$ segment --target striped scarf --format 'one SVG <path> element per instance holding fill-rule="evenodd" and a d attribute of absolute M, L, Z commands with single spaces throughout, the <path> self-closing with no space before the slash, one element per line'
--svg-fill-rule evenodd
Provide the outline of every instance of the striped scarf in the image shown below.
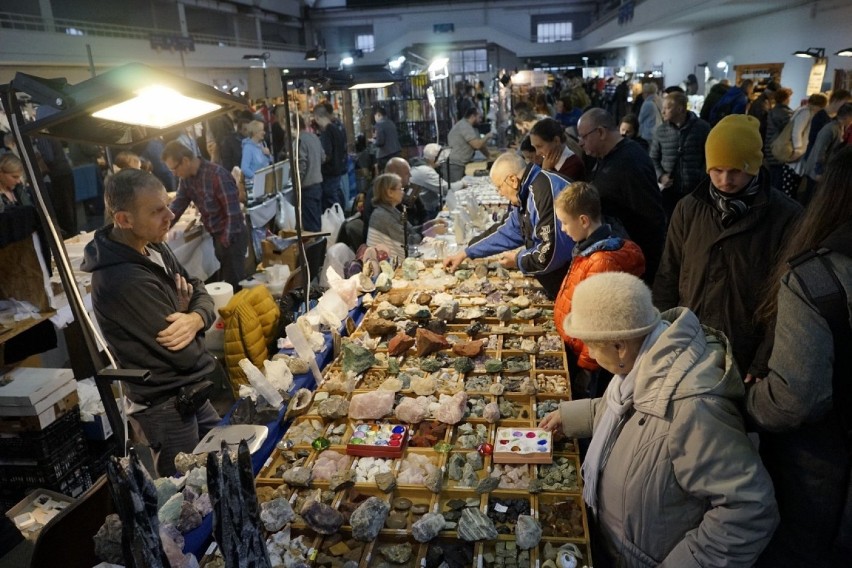
<path fill-rule="evenodd" d="M 710 182 L 709 187 L 710 195 L 714 203 L 721 214 L 722 225 L 727 228 L 747 214 L 754 197 L 760 189 L 759 179 L 759 175 L 754 177 L 748 186 L 735 194 L 727 194 L 720 191 Z"/>

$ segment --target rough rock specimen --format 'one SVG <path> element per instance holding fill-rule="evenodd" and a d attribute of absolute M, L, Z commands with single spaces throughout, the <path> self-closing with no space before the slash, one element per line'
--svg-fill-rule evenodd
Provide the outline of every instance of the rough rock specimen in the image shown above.
<path fill-rule="evenodd" d="M 368 542 L 373 540 L 377 537 L 379 532 L 384 525 L 390 509 L 389 503 L 376 497 L 370 497 L 355 509 L 350 518 L 350 524 L 352 528 L 352 534 L 354 539 L 364 542 Z"/>
<path fill-rule="evenodd" d="M 443 362 L 435 358 L 425 358 L 420 360 L 419 366 L 421 370 L 429 373 L 433 373 L 438 371 L 443 368 Z"/>
<path fill-rule="evenodd" d="M 397 331 L 396 324 L 392 321 L 381 318 L 369 318 L 363 322 L 364 329 L 373 337 L 380 337 L 394 333 Z"/>
<path fill-rule="evenodd" d="M 396 307 L 400 307 L 404 306 L 408 297 L 409 293 L 407 289 L 390 290 L 385 297 L 384 300 Z"/>
<path fill-rule="evenodd" d="M 312 500 L 307 502 L 301 512 L 301 516 L 309 527 L 320 534 L 327 535 L 335 534 L 344 523 L 344 518 L 342 514 L 328 505 L 317 501 Z"/>
<path fill-rule="evenodd" d="M 483 413 L 483 417 L 486 421 L 490 423 L 494 423 L 498 421 L 501 417 L 501 413 L 498 404 L 495 402 L 489 402 L 484 408 Z"/>
<path fill-rule="evenodd" d="M 106 563 L 124 565 L 124 560 L 122 548 L 122 524 L 118 514 L 110 514 L 105 519 L 104 523 L 93 537 L 94 543 L 94 550 L 97 557 Z"/>
<path fill-rule="evenodd" d="M 481 340 L 473 340 L 471 341 L 462 341 L 455 344 L 452 348 L 453 353 L 458 356 L 474 358 L 478 356 L 482 353 L 485 341 Z"/>
<path fill-rule="evenodd" d="M 527 550 L 537 546 L 542 536 L 542 529 L 538 522 L 531 515 L 519 515 L 515 526 L 516 544 L 520 549 Z"/>
<path fill-rule="evenodd" d="M 417 294 L 414 300 L 417 304 L 424 305 L 429 305 L 432 300 L 432 295 L 423 291 L 422 293 Z"/>
<path fill-rule="evenodd" d="M 478 482 L 476 486 L 476 490 L 477 494 L 490 493 L 498 488 L 500 482 L 499 478 L 487 476 Z"/>
<path fill-rule="evenodd" d="M 425 376 L 421 377 L 416 377 L 411 380 L 410 387 L 414 393 L 420 396 L 428 396 L 434 393 L 437 387 L 437 383 L 436 379 L 430 376 Z"/>
<path fill-rule="evenodd" d="M 462 374 L 464 374 L 474 370 L 475 366 L 473 360 L 468 357 L 459 357 L 455 359 L 453 366 L 455 370 Z"/>
<path fill-rule="evenodd" d="M 460 538 L 467 541 L 490 540 L 496 539 L 498 535 L 497 531 L 492 520 L 490 519 L 478 509 L 474 508 L 465 508 L 462 512 L 457 528 L 458 534 Z"/>
<path fill-rule="evenodd" d="M 446 349 L 451 348 L 445 337 L 419 327 L 416 332 L 416 356 L 421 357 Z"/>
<path fill-rule="evenodd" d="M 375 475 L 375 482 L 378 489 L 385 493 L 390 493 L 396 488 L 397 482 L 396 478 L 392 472 L 383 472 Z"/>
<path fill-rule="evenodd" d="M 502 322 L 507 322 L 512 320 L 514 316 L 510 306 L 506 305 L 498 305 L 495 311 L 495 315 L 498 320 Z"/>
<path fill-rule="evenodd" d="M 440 305 L 433 314 L 436 319 L 448 321 L 449 322 L 455 319 L 459 310 L 459 302 L 454 300 Z"/>
<path fill-rule="evenodd" d="M 346 342 L 343 346 L 343 351 L 342 366 L 345 373 L 350 371 L 355 374 L 360 374 L 376 364 L 376 359 L 373 352 L 353 342 Z"/>
<path fill-rule="evenodd" d="M 427 306 L 416 304 L 406 304 L 403 309 L 404 313 L 406 316 L 415 320 L 425 320 L 431 317 L 431 312 Z"/>
<path fill-rule="evenodd" d="M 435 412 L 435 419 L 446 424 L 455 424 L 462 420 L 467 402 L 467 393 L 463 392 L 459 392 L 451 397 L 447 395 L 440 395 L 440 405 Z"/>
<path fill-rule="evenodd" d="M 496 373 L 502 371 L 503 367 L 503 362 L 498 359 L 487 359 L 484 364 L 486 372 L 491 373 Z"/>
<path fill-rule="evenodd" d="M 388 342 L 388 355 L 394 357 L 404 354 L 415 344 L 415 339 L 403 333 L 398 333 Z"/>
<path fill-rule="evenodd" d="M 517 312 L 516 318 L 522 320 L 531 320 L 539 317 L 542 313 L 541 309 L 537 308 L 526 308 L 528 309 L 523 309 Z"/>
<path fill-rule="evenodd" d="M 263 523 L 266 530 L 271 533 L 281 530 L 284 526 L 295 518 L 295 514 L 288 500 L 280 497 L 261 504 L 261 509 L 260 518 Z"/>
<path fill-rule="evenodd" d="M 317 411 L 320 416 L 329 420 L 334 420 L 345 417 L 347 416 L 349 409 L 349 402 L 342 395 L 332 395 L 318 404 Z"/>
<path fill-rule="evenodd" d="M 403 564 L 409 561 L 412 555 L 412 547 L 410 543 L 402 543 L 399 544 L 384 546 L 379 549 L 380 554 L 389 562 L 393 564 Z"/>
<path fill-rule="evenodd" d="M 294 467 L 283 473 L 282 478 L 283 482 L 286 483 L 292 487 L 303 487 L 305 488 L 310 487 L 312 478 L 312 472 L 310 468 L 304 467 Z"/>
<path fill-rule="evenodd" d="M 448 329 L 446 321 L 441 319 L 434 319 L 427 322 L 425 328 L 430 331 L 438 335 L 445 335 Z"/>
<path fill-rule="evenodd" d="M 401 421 L 412 424 L 420 423 L 428 417 L 428 406 L 420 402 L 416 399 L 408 398 L 404 398 L 397 406 L 394 411 L 394 415 Z"/>
<path fill-rule="evenodd" d="M 417 542 L 423 543 L 428 542 L 435 538 L 444 527 L 445 519 L 441 513 L 433 512 L 425 514 L 417 521 L 412 525 L 411 529 L 412 535 Z"/>
<path fill-rule="evenodd" d="M 336 472 L 331 477 L 329 481 L 329 490 L 334 492 L 353 486 L 355 483 L 355 472 L 349 469 Z"/>
<path fill-rule="evenodd" d="M 380 390 L 393 392 L 395 393 L 400 391 L 403 387 L 403 382 L 398 378 L 392 377 L 387 379 L 380 384 L 378 388 Z"/>
<path fill-rule="evenodd" d="M 361 393 L 353 395 L 349 405 L 348 416 L 352 419 L 358 420 L 363 419 L 378 419 L 390 414 L 393 408 L 395 393 L 388 391 L 372 391 L 374 392 Z"/>

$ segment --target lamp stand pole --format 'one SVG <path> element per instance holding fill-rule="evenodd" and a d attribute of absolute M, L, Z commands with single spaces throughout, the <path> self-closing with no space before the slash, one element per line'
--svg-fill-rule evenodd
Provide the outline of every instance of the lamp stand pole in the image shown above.
<path fill-rule="evenodd" d="M 308 261 L 305 247 L 302 236 L 303 232 L 302 221 L 301 217 L 302 213 L 302 190 L 297 169 L 299 165 L 293 161 L 294 151 L 294 142 L 292 134 L 292 128 L 290 110 L 290 104 L 286 77 L 281 78 L 284 102 L 286 108 L 285 119 L 286 130 L 285 133 L 286 147 L 289 148 L 291 181 L 296 199 L 295 207 L 296 209 L 295 224 L 297 240 L 300 257 L 303 263 L 302 268 L 307 272 Z M 310 284 L 306 273 L 303 288 L 305 307 L 305 312 L 309 311 L 310 301 L 308 296 Z"/>

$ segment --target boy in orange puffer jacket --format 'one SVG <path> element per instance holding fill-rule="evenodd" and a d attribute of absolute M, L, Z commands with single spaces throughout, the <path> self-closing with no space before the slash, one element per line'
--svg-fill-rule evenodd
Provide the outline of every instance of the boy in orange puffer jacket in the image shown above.
<path fill-rule="evenodd" d="M 595 186 L 585 182 L 574 182 L 565 188 L 555 199 L 554 208 L 562 229 L 576 244 L 573 250 L 570 268 L 564 279 L 554 305 L 555 327 L 567 345 L 571 375 L 572 395 L 576 398 L 584 398 L 589 396 L 587 392 L 592 375 L 599 369 L 597 362 L 589 356 L 588 349 L 582 341 L 566 336 L 563 327 L 564 318 L 570 313 L 574 290 L 580 282 L 595 274 L 605 272 L 625 272 L 641 277 L 645 270 L 645 260 L 641 249 L 634 242 L 616 236 L 609 224 L 602 223 L 600 198 Z"/>

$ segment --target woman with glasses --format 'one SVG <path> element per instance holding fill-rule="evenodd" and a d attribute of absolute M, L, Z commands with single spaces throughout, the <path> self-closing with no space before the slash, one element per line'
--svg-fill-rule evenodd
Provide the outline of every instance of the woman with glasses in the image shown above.
<path fill-rule="evenodd" d="M 401 178 L 395 174 L 389 173 L 380 175 L 375 179 L 373 189 L 373 202 L 374 208 L 369 220 L 366 243 L 370 247 L 380 245 L 387 248 L 391 259 L 396 259 L 400 262 L 405 259 L 404 245 L 407 230 L 408 244 L 418 244 L 422 238 L 419 233 L 403 216 L 403 212 L 398 209 L 403 200 L 404 194 Z"/>

